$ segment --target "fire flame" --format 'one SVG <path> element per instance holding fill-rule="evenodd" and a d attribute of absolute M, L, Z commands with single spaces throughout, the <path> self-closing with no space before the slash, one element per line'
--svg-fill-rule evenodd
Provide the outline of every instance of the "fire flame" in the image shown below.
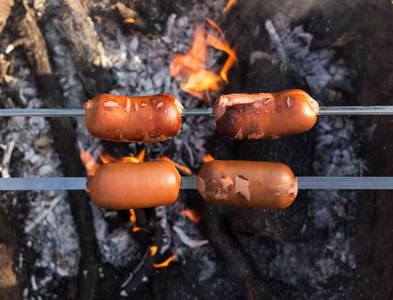
<path fill-rule="evenodd" d="M 194 38 L 189 52 L 185 54 L 177 54 L 173 59 L 170 66 L 170 72 L 172 76 L 182 81 L 187 81 L 180 84 L 180 89 L 202 99 L 209 105 L 209 93 L 217 91 L 226 83 L 228 85 L 227 72 L 237 60 L 235 50 L 230 47 L 221 29 L 216 23 L 211 20 L 206 18 L 211 27 L 217 31 L 218 31 L 219 35 L 213 34 L 206 34 L 205 29 L 200 25 L 195 26 Z M 228 59 L 221 70 L 219 75 L 205 68 L 205 66 L 208 56 L 207 44 L 228 54 Z"/>
<path fill-rule="evenodd" d="M 139 152 L 136 156 L 136 157 L 127 156 L 120 159 L 118 159 L 106 153 L 98 153 L 99 156 L 101 160 L 105 165 L 105 163 L 114 162 L 143 162 L 146 149 L 145 148 Z"/>
<path fill-rule="evenodd" d="M 152 246 L 150 247 L 151 255 L 152 256 L 154 256 L 156 254 L 158 247 L 156 246 Z"/>
<path fill-rule="evenodd" d="M 134 208 L 129 210 L 130 214 L 130 220 L 133 225 L 133 232 L 140 231 L 140 230 L 144 231 L 148 231 L 147 229 L 140 227 L 136 226 L 136 220 L 137 220 Z"/>
<path fill-rule="evenodd" d="M 100 165 L 98 164 L 94 158 L 89 152 L 82 150 L 80 152 L 80 157 L 82 162 L 85 167 L 88 176 L 89 175 L 94 175 L 95 172 Z"/>
<path fill-rule="evenodd" d="M 199 223 L 201 218 L 198 214 L 196 210 L 191 210 L 192 209 L 188 210 L 182 210 L 181 213 L 182 213 L 188 217 L 191 221 L 195 223 Z"/>
<path fill-rule="evenodd" d="M 238 1 L 236 0 L 229 0 L 224 10 L 224 14 L 228 12 L 227 11 Z"/>
<path fill-rule="evenodd" d="M 168 266 L 172 260 L 176 259 L 177 257 L 177 253 L 174 253 L 174 254 L 163 262 L 158 264 L 153 263 L 153 265 L 155 268 L 159 268 Z M 158 247 L 156 246 L 151 246 L 150 248 L 151 256 L 153 256 L 157 253 Z"/>
<path fill-rule="evenodd" d="M 177 253 L 174 253 L 173 255 L 163 262 L 158 264 L 153 263 L 153 265 L 155 268 L 159 268 L 168 266 L 172 260 L 176 259 L 177 257 Z"/>
<path fill-rule="evenodd" d="M 192 174 L 191 170 L 185 166 L 179 164 L 175 162 L 169 158 L 165 156 L 161 156 L 163 157 L 156 158 L 155 160 L 168 161 L 172 163 L 175 167 L 181 170 L 187 174 L 190 175 Z"/>
<path fill-rule="evenodd" d="M 205 163 L 206 162 L 214 160 L 214 158 L 209 154 L 207 154 L 203 156 L 202 159 Z"/>

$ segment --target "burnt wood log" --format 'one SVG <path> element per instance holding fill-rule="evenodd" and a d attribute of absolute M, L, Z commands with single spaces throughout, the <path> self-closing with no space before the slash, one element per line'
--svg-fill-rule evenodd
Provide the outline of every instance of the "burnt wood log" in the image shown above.
<path fill-rule="evenodd" d="M 392 53 L 393 43 L 391 37 L 391 29 L 393 25 L 392 14 L 392 4 L 387 1 L 371 1 L 367 10 L 364 10 L 363 15 L 366 37 L 366 48 L 369 59 L 365 60 L 364 65 L 362 83 L 360 87 L 360 105 L 391 105 L 393 92 L 393 58 Z M 375 198 L 375 207 L 374 224 L 371 222 L 365 223 L 367 238 L 365 238 L 363 232 L 359 233 L 363 242 L 359 247 L 369 255 L 363 255 L 364 267 L 365 271 L 370 273 L 370 269 L 377 270 L 379 274 L 373 277 L 375 281 L 371 283 L 369 289 L 362 289 L 363 295 L 368 298 L 377 297 L 384 299 L 393 299 L 393 239 L 392 234 L 393 222 L 392 215 L 393 203 L 392 199 L 393 195 L 392 191 L 377 191 L 362 202 L 372 202 L 368 205 L 372 205 Z M 370 176 L 393 176 L 393 134 L 392 117 L 379 117 L 377 118 L 365 118 L 360 125 L 363 129 L 375 127 L 373 139 L 365 139 L 363 143 L 363 149 L 365 157 L 369 157 Z"/>
<path fill-rule="evenodd" d="M 275 140 L 235 141 L 224 141 L 224 138 L 220 137 L 216 151 L 216 159 L 227 159 L 281 162 L 287 164 L 293 171 L 296 176 L 308 175 L 312 173 L 311 168 L 313 129 L 308 132 L 293 136 L 286 136 Z M 278 210 L 251 208 L 240 208 L 233 210 L 228 218 L 232 230 L 249 234 L 254 234 L 277 240 L 283 240 L 292 241 L 306 238 L 301 232 L 307 221 L 307 212 L 309 200 L 305 191 L 299 191 L 297 198 L 291 206 L 286 209 Z M 293 88 L 302 88 L 302 84 L 295 74 L 280 62 L 267 54 L 262 52 L 256 52 L 251 55 L 245 76 L 244 93 L 275 92 Z M 228 144 L 233 150 L 232 156 L 223 155 L 227 150 Z"/>
<path fill-rule="evenodd" d="M 17 262 L 17 251 L 15 250 L 19 248 L 19 239 L 15 239 L 15 235 L 19 237 L 20 233 L 15 233 L 16 227 L 11 224 L 17 223 L 17 219 L 13 212 L 11 217 L 10 213 L 5 211 L 3 208 L 0 208 L 0 280 L 0 294 L 3 299 L 16 300 L 22 299 L 20 291 L 20 283 L 25 280 L 17 280 L 16 275 L 13 270 L 14 269 L 13 262 Z"/>
<path fill-rule="evenodd" d="M 75 67 L 78 71 L 78 75 L 86 92 L 87 97 L 92 98 L 98 94 L 110 91 L 112 88 L 112 78 L 108 69 L 111 65 L 111 61 L 107 56 L 104 47 L 96 30 L 95 25 L 89 14 L 87 6 L 79 0 L 73 1 L 61 1 L 51 0 L 46 8 L 40 23 L 42 27 L 49 25 L 56 29 L 59 35 L 67 42 L 68 50 L 72 55 Z"/>
<path fill-rule="evenodd" d="M 39 88 L 46 107 L 51 108 L 57 108 L 65 106 L 63 95 L 61 93 L 61 86 L 57 77 L 52 71 L 47 52 L 46 43 L 29 7 L 25 3 L 17 2 L 13 16 L 14 23 L 18 25 L 16 29 L 19 37 L 22 42 L 23 47 Z M 69 197 L 70 205 L 79 237 L 81 252 L 81 258 L 79 268 L 79 282 L 78 299 L 93 299 L 97 288 L 98 274 L 98 270 L 100 262 L 97 256 L 99 252 L 94 232 L 93 222 L 93 218 L 90 206 L 90 201 L 86 193 L 82 191 L 68 191 Z M 84 173 L 84 168 L 80 160 L 72 124 L 69 118 L 52 118 L 49 120 L 55 142 L 62 164 L 62 168 L 63 172 L 66 177 L 77 177 Z"/>
<path fill-rule="evenodd" d="M 219 255 L 225 267 L 229 273 L 229 276 L 235 280 L 236 284 L 244 289 L 248 288 L 249 299 L 275 299 L 259 276 L 244 251 L 242 250 L 240 245 L 228 230 L 219 213 L 217 206 L 206 202 L 202 203 L 202 228 L 210 242 Z"/>

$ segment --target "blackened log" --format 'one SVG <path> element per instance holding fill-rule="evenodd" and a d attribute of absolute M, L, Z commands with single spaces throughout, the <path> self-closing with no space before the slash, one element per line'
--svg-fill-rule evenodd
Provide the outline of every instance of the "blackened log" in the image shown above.
<path fill-rule="evenodd" d="M 271 161 L 285 163 L 291 168 L 296 176 L 304 176 L 312 174 L 312 154 L 313 128 L 308 132 L 293 136 L 286 136 L 275 140 L 235 141 L 226 141 L 220 136 L 215 158 L 220 159 L 228 159 L 262 161 Z M 229 218 L 230 226 L 233 231 L 262 236 L 276 240 L 294 241 L 307 238 L 302 230 L 307 222 L 309 200 L 305 191 L 300 191 L 293 204 L 286 209 L 282 210 L 240 208 L 232 211 Z M 276 92 L 293 88 L 302 88 L 301 82 L 296 75 L 278 60 L 263 52 L 254 52 L 251 56 L 246 70 L 244 86 L 244 93 Z M 235 149 L 232 157 L 224 157 L 222 153 L 227 153 L 228 144 Z"/>
<path fill-rule="evenodd" d="M 259 276 L 250 262 L 246 253 L 242 249 L 240 245 L 227 229 L 227 225 L 223 222 L 222 217 L 217 210 L 217 206 L 206 202 L 202 203 L 202 229 L 212 245 L 217 252 L 225 267 L 229 274 L 240 287 L 248 290 L 249 299 L 275 299 L 264 282 Z"/>
<path fill-rule="evenodd" d="M 15 7 L 14 22 L 18 25 L 16 29 L 19 37 L 23 42 L 23 47 L 41 93 L 41 95 L 46 107 L 51 108 L 55 108 L 64 107 L 64 100 L 61 90 L 61 86 L 58 78 L 52 71 L 47 52 L 45 41 L 29 7 L 24 3 L 18 2 Z M 81 258 L 79 270 L 79 284 L 78 299 L 93 299 L 97 288 L 98 274 L 98 269 L 101 263 L 97 257 L 99 252 L 94 232 L 93 219 L 89 200 L 87 194 L 82 191 L 69 191 L 69 197 L 70 205 L 79 237 L 81 252 Z M 60 157 L 63 173 L 67 177 L 81 176 L 84 172 L 84 168 L 80 160 L 74 132 L 70 119 L 64 118 L 52 118 L 49 120 L 56 146 Z"/>
<path fill-rule="evenodd" d="M 372 59 L 363 59 L 364 66 L 362 70 L 362 83 L 360 87 L 360 98 L 362 102 L 356 105 L 391 105 L 393 92 L 393 57 L 392 53 L 393 43 L 391 36 L 391 29 L 393 25 L 392 13 L 393 5 L 388 1 L 370 1 L 360 18 L 364 20 L 365 42 L 367 57 Z M 372 229 L 372 238 L 368 231 L 363 239 L 365 243 L 359 244 L 358 249 L 368 249 L 370 256 L 364 258 L 362 265 L 371 264 L 379 272 L 378 276 L 370 277 L 376 281 L 371 281 L 366 290 L 367 294 L 363 292 L 364 297 L 372 298 L 393 299 L 393 239 L 392 235 L 393 221 L 392 215 L 393 205 L 392 199 L 393 195 L 392 191 L 377 191 L 374 196 L 363 200 L 364 202 L 375 203 L 374 224 L 370 222 L 365 224 L 370 226 L 374 225 Z M 373 137 L 364 141 L 363 146 L 364 156 L 369 158 L 369 176 L 393 176 L 393 128 L 392 117 L 379 117 L 377 118 L 363 118 L 360 129 L 367 133 L 367 128 L 375 128 Z M 364 232 L 360 230 L 359 235 L 364 236 Z M 370 270 L 366 270 L 370 275 Z"/>
<path fill-rule="evenodd" d="M 75 66 L 78 70 L 78 74 L 86 92 L 88 98 L 92 98 L 100 93 L 109 92 L 112 88 L 112 78 L 109 69 L 111 62 L 107 56 L 99 36 L 96 30 L 95 25 L 89 14 L 88 8 L 81 0 L 71 1 L 58 1 L 52 0 L 45 10 L 42 20 L 41 19 L 42 26 L 51 24 L 67 42 L 68 50 L 72 55 Z"/>
<path fill-rule="evenodd" d="M 19 286 L 20 282 L 16 277 L 14 271 L 13 262 L 17 262 L 18 249 L 20 245 L 18 245 L 18 238 L 14 238 L 21 234 L 14 232 L 17 230 L 15 226 L 12 226 L 12 223 L 17 223 L 17 218 L 12 212 L 11 214 L 12 216 L 1 207 L 0 208 L 0 280 L 0 294 L 2 299 L 17 300 L 22 299 Z M 0 196 L 1 199 L 1 193 Z"/>

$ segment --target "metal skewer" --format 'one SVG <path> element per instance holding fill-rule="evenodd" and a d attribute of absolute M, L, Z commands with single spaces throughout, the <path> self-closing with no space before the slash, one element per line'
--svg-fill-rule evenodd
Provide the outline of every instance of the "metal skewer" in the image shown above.
<path fill-rule="evenodd" d="M 321 106 L 317 115 L 393 115 L 393 106 Z M 81 109 L 0 109 L 0 117 L 26 116 L 30 117 L 34 116 L 49 117 L 70 117 L 85 116 L 85 110 Z M 213 109 L 211 108 L 184 108 L 181 116 L 214 116 Z"/>
<path fill-rule="evenodd" d="M 361 190 L 393 190 L 393 177 L 298 177 L 298 189 L 331 189 L 336 190 L 340 189 Z M 29 177 L 25 178 L 0 178 L 0 190 L 6 191 L 29 190 L 86 190 L 86 179 L 83 177 L 70 177 L 48 178 L 36 178 Z M 191 176 L 189 177 L 182 177 L 181 189 L 196 189 L 196 177 Z"/>

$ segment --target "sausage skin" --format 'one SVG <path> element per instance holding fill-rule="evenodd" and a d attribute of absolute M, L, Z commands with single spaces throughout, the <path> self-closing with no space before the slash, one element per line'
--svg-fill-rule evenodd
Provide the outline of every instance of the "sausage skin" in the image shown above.
<path fill-rule="evenodd" d="M 281 136 L 297 134 L 304 132 L 312 128 L 316 122 L 319 106 L 317 102 L 313 99 L 304 91 L 295 89 L 274 93 L 246 94 L 232 94 L 220 96 L 215 102 L 213 106 L 217 128 L 224 136 L 230 139 L 241 140 L 265 139 L 270 138 L 274 139 Z"/>
<path fill-rule="evenodd" d="M 297 185 L 297 179 L 290 168 L 284 164 L 271 162 L 239 161 L 225 161 L 215 160 L 205 163 L 198 175 L 196 181 L 198 190 L 204 199 L 208 202 L 219 205 L 243 207 L 253 207 L 279 209 L 285 208 L 292 204 L 297 195 L 298 190 Z"/>
<path fill-rule="evenodd" d="M 121 142 L 132 142 L 151 143 L 159 141 L 164 141 L 172 138 L 180 132 L 182 119 L 181 116 L 183 106 L 177 99 L 172 96 L 164 94 L 136 97 L 119 96 L 107 94 L 101 94 L 85 103 L 83 107 L 86 111 L 85 121 L 87 129 L 91 135 L 100 139 Z"/>
<path fill-rule="evenodd" d="M 87 185 L 90 190 L 90 197 L 94 204 L 101 207 L 109 209 L 120 209 L 143 208 L 159 206 L 171 204 L 178 198 L 181 182 L 181 176 L 171 162 L 161 161 L 156 162 L 128 163 L 109 163 L 101 165 L 95 173 L 92 179 L 88 179 Z"/>

